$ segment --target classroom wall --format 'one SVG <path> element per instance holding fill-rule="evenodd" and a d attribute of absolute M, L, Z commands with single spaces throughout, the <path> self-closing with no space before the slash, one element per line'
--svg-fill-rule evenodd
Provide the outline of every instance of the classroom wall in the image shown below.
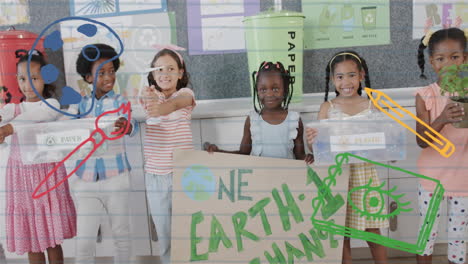
<path fill-rule="evenodd" d="M 304 51 L 304 93 L 320 92 L 324 90 L 326 64 L 333 54 L 344 49 L 353 49 L 362 55 L 367 61 L 369 67 L 372 87 L 377 89 L 422 86 L 435 80 L 434 74 L 429 70 L 429 80 L 420 80 L 416 57 L 417 53 L 418 41 L 412 39 L 412 1 L 406 0 L 390 0 L 391 34 L 391 44 L 387 45 L 313 50 Z M 250 96 L 249 77 L 246 53 L 241 53 L 218 55 L 204 55 L 188 56 L 186 52 L 184 55 L 191 78 L 192 83 L 197 99 L 210 99 L 244 97 Z M 24 29 L 38 33 L 48 24 L 60 18 L 69 16 L 69 0 L 29 0 L 31 23 L 26 25 L 14 25 L 18 29 Z M 168 10 L 176 12 L 178 46 L 188 47 L 186 17 L 187 9 L 185 0 L 168 0 Z M 283 9 L 301 11 L 301 0 L 283 0 Z M 54 61 L 54 65 L 64 65 L 60 50 L 59 52 L 49 54 L 50 59 Z M 265 10 L 273 6 L 273 0 L 261 0 L 261 10 Z M 63 79 L 56 86 L 63 87 Z M 8 27 L 0 27 L 0 30 L 4 30 Z M 430 65 L 426 65 L 426 69 L 430 69 Z"/>
<path fill-rule="evenodd" d="M 28 2 L 29 6 L 30 22 L 29 24 L 25 24 L 13 25 L 14 28 L 18 30 L 27 30 L 38 34 L 49 24 L 59 19 L 70 15 L 69 8 L 69 0 L 29 0 Z M 47 53 L 49 60 L 54 62 L 53 64 L 58 67 L 61 72 L 64 72 L 62 51 L 60 50 L 53 52 L 49 50 Z M 56 83 L 55 82 L 56 87 L 63 87 L 65 83 L 64 76 L 61 75 Z M 0 31 L 8 30 L 11 26 L 0 26 Z M 54 30 L 60 30 L 59 26 L 52 27 L 50 33 Z M 57 95 L 60 96 L 60 91 L 57 91 Z"/>

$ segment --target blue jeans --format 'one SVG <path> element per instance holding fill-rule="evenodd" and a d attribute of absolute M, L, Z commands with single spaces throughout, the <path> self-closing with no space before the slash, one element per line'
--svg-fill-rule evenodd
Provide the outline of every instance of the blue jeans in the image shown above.
<path fill-rule="evenodd" d="M 170 264 L 171 236 L 171 226 L 172 204 L 172 173 L 163 175 L 158 175 L 149 173 L 145 173 L 145 177 L 147 198 L 149 205 L 153 221 L 156 227 L 156 228 L 160 250 L 160 256 L 162 264 Z"/>

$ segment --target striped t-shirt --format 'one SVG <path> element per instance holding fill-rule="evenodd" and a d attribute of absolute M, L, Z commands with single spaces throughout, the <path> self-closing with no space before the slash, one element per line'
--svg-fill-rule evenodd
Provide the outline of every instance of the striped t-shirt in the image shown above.
<path fill-rule="evenodd" d="M 194 94 L 192 90 L 188 88 L 181 88 L 169 98 L 160 98 L 160 102 L 165 102 L 178 96 L 182 93 L 184 94 L 180 96 L 192 96 L 193 100 L 192 105 L 173 112 L 165 116 L 161 116 L 161 122 L 155 125 L 146 125 L 146 134 L 144 143 L 145 171 L 149 173 L 161 175 L 167 174 L 173 172 L 173 151 L 176 149 L 193 149 L 193 145 L 191 127 L 191 114 L 195 104 Z"/>

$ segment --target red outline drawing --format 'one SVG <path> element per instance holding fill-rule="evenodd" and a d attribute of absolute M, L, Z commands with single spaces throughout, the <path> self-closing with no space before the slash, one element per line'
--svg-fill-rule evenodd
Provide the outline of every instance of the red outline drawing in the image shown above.
<path fill-rule="evenodd" d="M 48 173 L 47 177 L 43 179 L 33 192 L 32 197 L 33 199 L 37 199 L 45 195 L 58 187 L 74 174 L 92 155 L 106 140 L 116 140 L 122 138 L 126 134 L 127 134 L 130 127 L 131 113 L 131 103 L 130 102 L 122 104 L 118 109 L 105 112 L 98 116 L 95 121 L 95 130 L 91 133 L 89 137 L 81 143 Z M 56 171 L 74 154 L 84 145 L 89 142 L 92 142 L 94 146 L 88 155 L 76 166 L 74 170 L 70 172 L 67 176 L 51 188 L 42 193 L 38 194 L 39 190 Z M 119 136 L 110 137 L 106 135 L 106 134 L 102 129 L 98 127 L 99 120 L 104 116 L 110 114 L 118 113 L 122 110 L 122 114 L 128 114 L 127 125 L 123 128 L 117 131 L 114 131 L 109 134 L 113 135 L 117 135 Z M 93 136 L 99 133 L 102 137 L 102 140 L 97 143 Z"/>

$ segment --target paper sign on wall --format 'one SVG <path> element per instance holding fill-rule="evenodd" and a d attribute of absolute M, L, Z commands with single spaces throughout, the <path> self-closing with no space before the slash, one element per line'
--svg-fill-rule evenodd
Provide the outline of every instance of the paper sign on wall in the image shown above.
<path fill-rule="evenodd" d="M 413 0 L 413 39 L 421 39 L 425 33 L 424 31 L 428 18 L 433 25 L 431 29 L 434 31 L 441 29 L 444 25 L 453 26 L 458 16 L 461 20 L 460 28 L 468 28 L 468 2 L 464 0 Z"/>

